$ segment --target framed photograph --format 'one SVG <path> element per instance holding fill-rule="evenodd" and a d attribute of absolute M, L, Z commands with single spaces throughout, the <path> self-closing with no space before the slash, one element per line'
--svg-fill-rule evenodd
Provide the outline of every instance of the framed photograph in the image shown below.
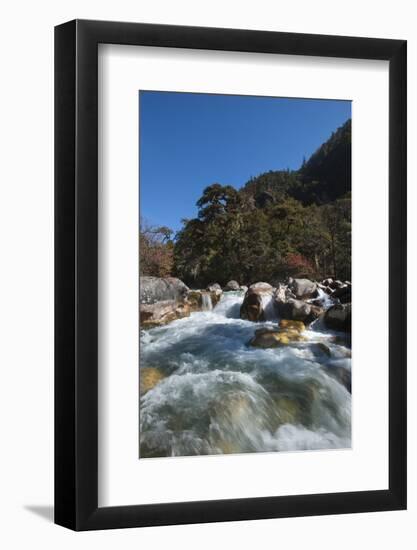
<path fill-rule="evenodd" d="M 398 40 L 75 20 L 55 28 L 55 523 L 76 530 L 86 530 L 406 509 L 406 41 Z"/>

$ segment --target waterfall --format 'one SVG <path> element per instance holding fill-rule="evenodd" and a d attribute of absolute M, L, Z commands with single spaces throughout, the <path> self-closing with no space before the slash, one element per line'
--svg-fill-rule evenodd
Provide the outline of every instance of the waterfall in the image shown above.
<path fill-rule="evenodd" d="M 202 293 L 202 310 L 205 311 L 209 311 L 213 309 L 213 306 L 211 297 L 210 293 L 206 292 L 208 293 Z"/>
<path fill-rule="evenodd" d="M 318 288 L 318 298 L 316 299 L 321 300 L 321 301 L 326 311 L 328 309 L 335 304 L 332 298 L 325 292 L 322 289 Z"/>
<path fill-rule="evenodd" d="M 273 295 L 269 294 L 262 294 L 261 297 L 262 308 L 264 313 L 264 317 L 265 321 L 270 321 L 277 320 L 278 316 L 274 305 L 274 299 Z"/>
<path fill-rule="evenodd" d="M 231 319 L 240 319 L 240 310 L 243 299 L 244 293 L 240 291 L 229 291 L 221 296 L 219 303 L 215 306 L 213 310 L 213 314 L 216 318 Z"/>

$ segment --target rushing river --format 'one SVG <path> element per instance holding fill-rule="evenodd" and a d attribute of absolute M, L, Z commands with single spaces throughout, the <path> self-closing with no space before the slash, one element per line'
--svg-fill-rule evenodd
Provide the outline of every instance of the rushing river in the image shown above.
<path fill-rule="evenodd" d="M 244 293 L 225 293 L 216 308 L 210 309 L 211 303 L 205 303 L 206 310 L 173 322 L 166 326 L 141 332 L 140 381 L 148 382 L 151 389 L 142 389 L 140 400 L 140 457 L 177 456 L 209 454 L 307 450 L 351 447 L 350 350 L 342 336 L 322 329 L 319 321 L 303 334 L 307 341 L 272 349 L 260 349 L 247 346 L 257 328 L 278 326 L 276 319 L 257 324 L 238 318 Z"/>

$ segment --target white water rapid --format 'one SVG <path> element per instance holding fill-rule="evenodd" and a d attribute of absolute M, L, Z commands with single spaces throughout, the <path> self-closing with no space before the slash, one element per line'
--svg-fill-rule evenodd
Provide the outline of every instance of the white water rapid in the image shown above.
<path fill-rule="evenodd" d="M 318 288 L 317 291 L 318 291 L 318 295 L 316 299 L 317 300 L 321 301 L 322 305 L 323 305 L 324 309 L 327 309 L 333 305 L 334 305 L 334 302 L 330 296 L 325 292 L 322 289 Z"/>
<path fill-rule="evenodd" d="M 140 457 L 179 456 L 207 454 L 307 450 L 351 447 L 350 349 L 335 333 L 308 330 L 303 333 L 307 341 L 271 349 L 260 349 L 247 346 L 256 329 L 263 327 L 277 327 L 277 321 L 268 309 L 266 323 L 254 323 L 240 319 L 239 313 L 244 293 L 230 292 L 223 296 L 219 304 L 212 309 L 206 303 L 205 310 L 165 326 L 142 332 L 140 352 L 141 377 L 147 373 L 157 377 L 158 382 L 140 397 Z"/>

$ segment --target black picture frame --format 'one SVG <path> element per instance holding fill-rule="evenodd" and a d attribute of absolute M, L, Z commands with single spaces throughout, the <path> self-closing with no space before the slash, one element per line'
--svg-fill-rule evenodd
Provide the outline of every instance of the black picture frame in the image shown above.
<path fill-rule="evenodd" d="M 76 530 L 86 530 L 285 517 L 395 510 L 406 509 L 406 113 L 406 40 L 396 40 L 241 30 L 79 20 L 75 20 L 55 27 L 55 523 Z M 98 43 L 150 46 L 380 60 L 389 61 L 389 476 L 389 489 L 383 490 L 286 496 L 112 507 L 98 507 L 98 265 Z"/>

